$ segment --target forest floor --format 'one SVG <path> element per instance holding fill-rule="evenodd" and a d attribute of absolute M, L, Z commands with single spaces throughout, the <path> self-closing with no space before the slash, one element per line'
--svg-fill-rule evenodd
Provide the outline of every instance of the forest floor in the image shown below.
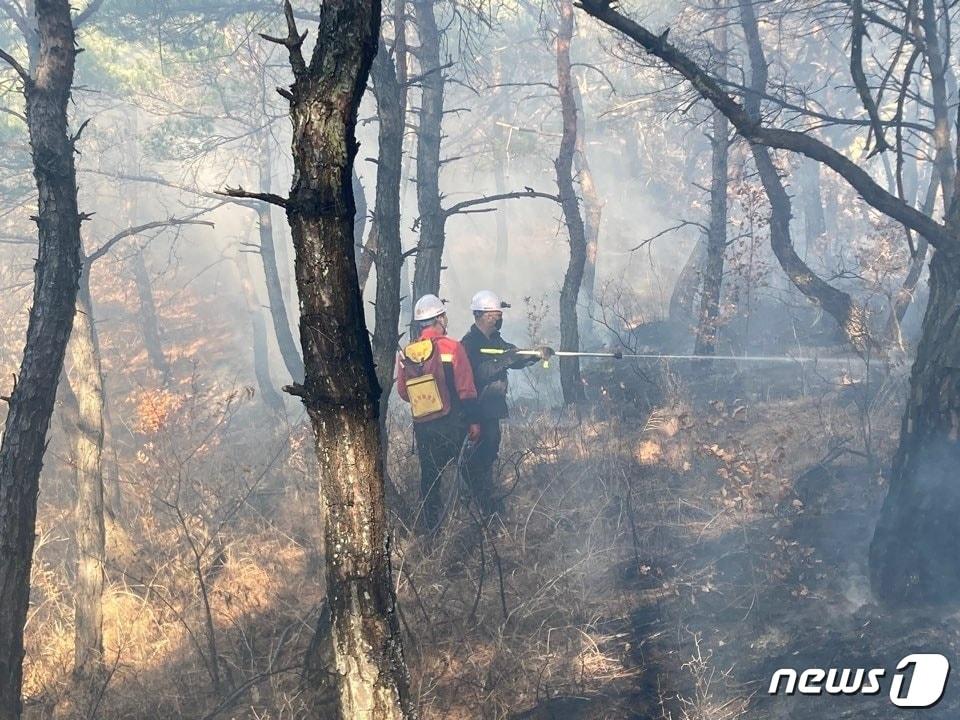
<path fill-rule="evenodd" d="M 537 368 L 526 371 L 527 388 L 506 425 L 498 475 L 506 510 L 484 528 L 459 484 L 446 480 L 452 511 L 434 542 L 410 531 L 417 502 L 418 471 L 402 404 L 395 402 L 390 459 L 394 569 L 411 683 L 424 720 L 688 720 L 882 718 L 902 716 L 883 693 L 873 697 L 768 696 L 767 687 L 776 668 L 886 668 L 888 681 L 898 660 L 911 652 L 938 652 L 956 658 L 960 638 L 954 610 L 890 612 L 874 604 L 866 574 L 867 549 L 899 428 L 906 373 L 873 374 L 869 385 L 852 369 L 642 367 L 625 363 L 587 367 L 589 406 L 578 415 L 558 409 Z M 107 459 L 107 495 L 120 497 L 110 522 L 104 621 L 108 675 L 92 697 L 79 696 L 71 676 L 73 636 L 70 472 L 49 473 L 42 492 L 25 676 L 28 720 L 75 718 L 106 720 L 296 720 L 313 717 L 301 672 L 322 605 L 322 542 L 311 434 L 302 418 L 265 434 L 263 409 L 251 392 L 190 377 L 178 386 L 138 395 L 136 404 L 116 409 L 120 461 Z M 960 697 L 949 683 L 944 700 L 923 717 L 959 717 Z M 54 441 L 50 466 L 66 466 L 64 446 Z"/>
<path fill-rule="evenodd" d="M 500 522 L 484 532 L 461 511 L 433 548 L 416 541 L 406 545 L 399 588 L 413 642 L 410 651 L 415 685 L 426 718 L 512 718 L 517 720 L 645 718 L 685 720 L 729 720 L 740 718 L 898 717 L 886 694 L 897 661 L 913 652 L 939 652 L 955 658 L 960 636 L 954 617 L 938 611 L 885 612 L 872 601 L 866 566 L 868 545 L 885 488 L 884 472 L 895 445 L 904 376 L 870 386 L 851 377 L 813 372 L 798 383 L 795 369 L 750 374 L 677 371 L 648 384 L 641 375 L 592 376 L 599 402 L 587 419 L 519 407 L 508 429 L 502 468 L 508 508 Z M 768 696 L 767 689 L 775 669 L 885 667 L 884 692 L 872 697 Z M 960 695 L 949 688 L 944 700 L 924 716 L 957 717 Z"/>

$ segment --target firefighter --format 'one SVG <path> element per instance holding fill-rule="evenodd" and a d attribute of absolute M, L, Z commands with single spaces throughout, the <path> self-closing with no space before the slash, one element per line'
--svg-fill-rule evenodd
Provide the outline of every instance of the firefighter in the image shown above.
<path fill-rule="evenodd" d="M 397 384 L 399 396 L 410 404 L 414 423 L 414 432 L 421 472 L 422 528 L 431 534 L 437 531 L 441 520 L 442 504 L 440 489 L 441 476 L 446 468 L 457 465 L 465 435 L 473 442 L 479 441 L 480 428 L 476 421 L 476 390 L 471 366 L 462 343 L 446 335 L 448 321 L 443 302 L 436 295 L 428 294 L 418 300 L 414 309 L 414 318 L 419 330 L 418 338 L 398 353 Z"/>
<path fill-rule="evenodd" d="M 474 444 L 465 460 L 465 477 L 486 516 L 502 511 L 501 499 L 496 496 L 493 479 L 493 468 L 498 456 L 501 439 L 501 420 L 508 417 L 507 395 L 508 387 L 508 371 L 524 368 L 552 355 L 552 349 L 545 347 L 539 349 L 539 355 L 516 355 L 516 346 L 504 340 L 500 333 L 503 321 L 503 310 L 511 307 L 490 290 L 476 292 L 471 301 L 474 323 L 462 340 L 472 367 L 478 398 L 479 438 Z M 496 354 L 482 352 L 485 350 L 501 351 Z"/>

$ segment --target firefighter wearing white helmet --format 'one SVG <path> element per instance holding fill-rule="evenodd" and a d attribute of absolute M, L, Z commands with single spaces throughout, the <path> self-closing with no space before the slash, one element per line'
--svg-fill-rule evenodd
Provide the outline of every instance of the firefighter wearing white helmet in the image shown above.
<path fill-rule="evenodd" d="M 414 320 L 420 322 L 431 320 L 445 314 L 445 308 L 443 302 L 438 296 L 432 294 L 428 294 L 423 296 L 416 302 L 414 310 Z"/>
<path fill-rule="evenodd" d="M 476 392 L 471 365 L 462 344 L 447 335 L 447 318 L 442 299 L 429 293 L 418 300 L 414 308 L 414 318 L 419 330 L 418 337 L 398 354 L 397 369 L 397 384 L 399 396 L 410 404 L 421 471 L 421 500 L 420 527 L 430 533 L 437 531 L 441 518 L 441 495 L 439 487 L 443 470 L 457 460 L 465 434 L 476 442 L 480 433 L 476 415 Z"/>
<path fill-rule="evenodd" d="M 472 297 L 470 309 L 475 313 L 480 312 L 500 312 L 504 309 L 509 308 L 509 304 L 503 302 L 498 295 L 491 291 L 487 290 L 481 290 Z"/>
<path fill-rule="evenodd" d="M 501 498 L 497 497 L 492 474 L 498 456 L 501 437 L 500 421 L 508 416 L 507 395 L 509 370 L 521 369 L 553 354 L 551 348 L 540 348 L 540 355 L 516 355 L 516 346 L 504 340 L 500 333 L 503 321 L 503 311 L 511 306 L 492 291 L 482 289 L 473 296 L 470 306 L 474 316 L 474 323 L 462 340 L 472 367 L 478 398 L 479 438 L 466 459 L 466 478 L 484 513 L 488 516 L 501 511 Z M 487 354 L 483 350 L 497 350 L 499 354 Z"/>

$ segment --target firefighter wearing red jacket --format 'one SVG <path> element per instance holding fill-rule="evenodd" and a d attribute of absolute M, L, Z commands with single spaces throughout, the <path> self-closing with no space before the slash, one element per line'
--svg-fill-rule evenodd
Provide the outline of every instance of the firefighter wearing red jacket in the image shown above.
<path fill-rule="evenodd" d="M 446 335 L 447 317 L 442 301 L 436 295 L 425 295 L 418 300 L 414 309 L 414 318 L 419 327 L 419 336 L 398 354 L 397 385 L 399 396 L 410 404 L 421 474 L 422 525 L 429 532 L 435 532 L 441 520 L 441 495 L 439 488 L 443 471 L 457 463 L 465 435 L 473 441 L 479 440 L 476 405 L 477 394 L 470 362 L 461 343 Z"/>

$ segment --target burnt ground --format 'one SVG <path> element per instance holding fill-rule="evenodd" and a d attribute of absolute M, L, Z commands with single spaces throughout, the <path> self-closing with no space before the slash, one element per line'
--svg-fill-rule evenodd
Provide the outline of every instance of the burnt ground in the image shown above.
<path fill-rule="evenodd" d="M 635 602 L 627 617 L 599 619 L 594 626 L 613 639 L 610 644 L 637 673 L 626 687 L 553 697 L 512 715 L 516 718 L 664 718 L 714 720 L 733 718 L 886 718 L 907 717 L 954 718 L 960 716 L 960 686 L 949 682 L 942 702 L 924 711 L 897 709 L 886 696 L 897 661 L 914 652 L 939 652 L 955 660 L 960 637 L 953 608 L 890 610 L 877 605 L 870 592 L 866 562 L 868 546 L 885 486 L 883 472 L 895 442 L 898 406 L 886 400 L 896 394 L 879 381 L 873 387 L 819 371 L 798 382 L 789 369 L 753 375 L 679 370 L 674 378 L 642 378 L 642 373 L 594 374 L 590 380 L 610 410 L 627 408 L 619 420 L 634 429 L 650 407 L 670 408 L 628 441 L 634 444 L 633 461 L 625 464 L 636 509 L 630 550 L 614 570 L 614 583 Z M 882 692 L 875 696 L 768 696 L 767 689 L 774 670 L 782 668 L 886 668 Z M 685 389 L 671 397 L 670 385 Z"/>

